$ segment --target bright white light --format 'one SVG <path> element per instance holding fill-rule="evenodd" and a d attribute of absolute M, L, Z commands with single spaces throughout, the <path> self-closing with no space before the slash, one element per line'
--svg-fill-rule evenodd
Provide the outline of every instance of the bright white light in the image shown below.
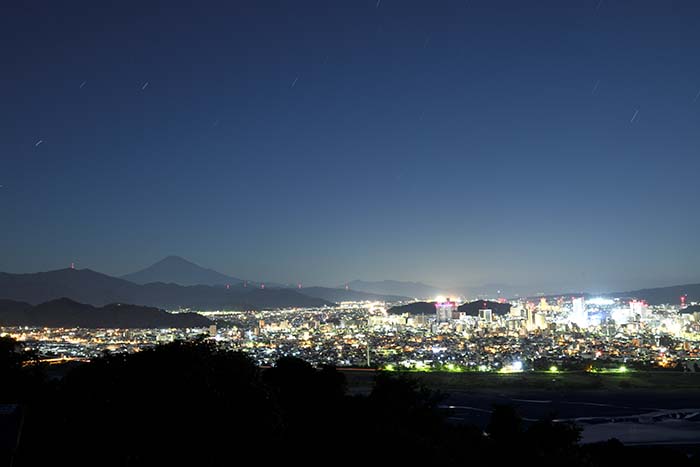
<path fill-rule="evenodd" d="M 599 306 L 605 306 L 614 304 L 614 300 L 601 297 L 596 297 L 588 300 L 588 303 Z"/>
<path fill-rule="evenodd" d="M 505 366 L 498 371 L 501 373 L 507 373 L 522 372 L 523 370 L 523 365 L 521 361 L 515 361 L 510 364 Z"/>
<path fill-rule="evenodd" d="M 618 308 L 613 310 L 611 314 L 611 318 L 619 325 L 623 324 L 627 324 L 630 320 L 631 311 L 627 308 Z"/>
<path fill-rule="evenodd" d="M 599 314 L 592 314 L 588 316 L 588 323 L 586 323 L 590 326 L 600 326 L 602 322 L 602 316 Z"/>
<path fill-rule="evenodd" d="M 436 297 L 435 296 L 435 301 L 439 303 L 442 303 L 446 301 L 446 297 L 441 295 Z"/>

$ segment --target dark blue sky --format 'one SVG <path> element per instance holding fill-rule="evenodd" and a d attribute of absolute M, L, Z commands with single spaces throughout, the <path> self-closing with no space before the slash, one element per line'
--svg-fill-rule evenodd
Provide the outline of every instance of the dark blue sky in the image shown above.
<path fill-rule="evenodd" d="M 112 274 L 128 273 L 173 253 L 238 277 L 335 285 L 354 278 L 420 280 L 444 286 L 504 283 L 544 290 L 563 288 L 603 290 L 700 281 L 700 157 L 700 4 L 696 1 L 437 1 L 373 0 L 340 2 L 269 1 L 231 2 L 116 2 L 109 8 L 94 2 L 15 2 L 0 11 L 0 271 L 25 272 L 66 267 L 70 262 Z"/>

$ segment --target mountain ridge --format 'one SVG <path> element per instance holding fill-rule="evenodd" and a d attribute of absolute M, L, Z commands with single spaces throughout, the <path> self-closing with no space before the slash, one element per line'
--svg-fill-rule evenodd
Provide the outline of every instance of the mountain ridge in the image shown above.
<path fill-rule="evenodd" d="M 170 255 L 143 269 L 121 276 L 119 278 L 142 285 L 155 282 L 170 283 L 174 283 L 180 285 L 207 285 L 214 286 L 235 285 L 243 283 L 244 280 L 230 276 L 209 268 L 205 268 L 195 263 L 176 255 Z"/>
<path fill-rule="evenodd" d="M 22 274 L 0 273 L 0 298 L 27 302 L 34 305 L 62 297 L 69 297 L 78 302 L 98 306 L 102 306 L 112 303 L 129 303 L 166 309 L 191 308 L 201 310 L 251 310 L 264 308 L 306 307 L 329 306 L 334 303 L 304 295 L 290 289 L 244 287 L 240 285 L 228 288 L 202 285 L 184 286 L 171 283 L 150 283 L 142 285 L 87 269 L 76 269 L 68 268 L 52 271 Z"/>
<path fill-rule="evenodd" d="M 99 307 L 81 303 L 65 297 L 57 299 L 41 303 L 33 306 L 27 303 L 8 300 L 0 300 L 0 325 L 11 326 L 69 327 L 94 328 L 179 328 L 206 327 L 213 323 L 210 319 L 192 312 L 173 314 L 158 308 L 126 304 L 114 303 Z"/>

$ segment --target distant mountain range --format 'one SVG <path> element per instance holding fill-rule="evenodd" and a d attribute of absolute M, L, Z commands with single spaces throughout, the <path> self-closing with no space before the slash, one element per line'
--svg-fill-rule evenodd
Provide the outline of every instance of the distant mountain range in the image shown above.
<path fill-rule="evenodd" d="M 383 295 L 391 295 L 415 298 L 432 298 L 442 295 L 450 295 L 445 290 L 429 285 L 418 282 L 397 281 L 393 280 L 371 281 L 355 280 L 347 284 L 350 289 L 365 292 Z"/>
<path fill-rule="evenodd" d="M 33 306 L 28 303 L 9 300 L 0 300 L 0 325 L 7 326 L 79 327 L 86 328 L 186 328 L 207 327 L 212 323 L 209 319 L 196 313 L 182 313 L 172 314 L 157 308 L 122 304 L 110 304 L 100 308 L 76 302 L 67 298 L 61 298 Z"/>
<path fill-rule="evenodd" d="M 700 302 L 700 284 L 688 284 L 684 285 L 642 289 L 626 292 L 606 294 L 615 298 L 633 298 L 645 300 L 650 304 L 654 305 L 670 303 L 679 304 L 681 295 L 687 295 L 686 302 Z"/>
<path fill-rule="evenodd" d="M 266 308 L 305 307 L 331 306 L 331 302 L 299 293 L 292 289 L 262 288 L 244 287 L 240 285 L 228 288 L 202 285 L 186 286 L 158 282 L 141 285 L 86 269 L 64 269 L 54 271 L 26 274 L 0 273 L 0 298 L 8 299 L 36 304 L 64 297 L 95 306 L 101 306 L 112 303 L 129 303 L 167 309 L 191 308 L 197 310 L 250 310 Z"/>
<path fill-rule="evenodd" d="M 297 290 L 302 294 L 333 302 L 352 301 L 378 301 L 389 302 L 410 301 L 411 297 L 392 295 L 386 295 L 366 292 L 349 289 L 339 288 L 315 287 L 307 287 Z"/>
<path fill-rule="evenodd" d="M 389 280 L 377 281 L 355 280 L 337 288 L 307 287 L 303 289 L 266 282 L 266 289 L 283 289 L 294 290 L 303 295 L 332 302 L 367 300 L 375 300 L 392 302 L 413 299 L 433 299 L 437 296 L 451 296 L 460 295 L 470 297 L 494 297 L 498 295 L 513 297 L 516 290 L 510 285 L 494 283 L 476 287 L 459 287 L 452 291 L 419 282 Z M 236 288 L 245 284 L 251 289 L 260 288 L 261 283 L 241 279 L 198 265 L 179 256 L 169 256 L 142 270 L 121 276 L 124 280 L 141 285 L 160 283 L 162 286 L 174 284 L 182 286 L 210 286 Z M 651 304 L 668 303 L 677 303 L 680 294 L 688 294 L 689 301 L 700 301 L 700 283 L 689 285 L 646 289 L 608 294 L 612 297 L 634 297 L 646 300 Z M 168 307 L 171 303 L 163 298 L 143 304 Z M 212 297 L 203 305 L 207 308 L 218 306 L 220 299 Z M 257 307 L 257 304 L 235 297 L 239 306 L 250 306 Z M 185 302 L 200 303 L 200 297 L 195 300 L 185 300 Z M 571 295 L 566 293 L 550 295 L 552 296 Z M 55 294 L 49 298 L 59 298 Z"/>
<path fill-rule="evenodd" d="M 142 270 L 121 276 L 121 278 L 137 284 L 144 284 L 157 282 L 168 283 L 173 283 L 181 285 L 208 285 L 212 286 L 237 285 L 242 284 L 244 280 L 229 276 L 214 270 L 205 268 L 178 256 L 169 256 Z"/>
<path fill-rule="evenodd" d="M 269 284 L 265 286 L 226 275 L 200 266 L 177 256 L 170 256 L 145 269 L 119 278 L 86 269 L 68 269 L 26 274 L 0 273 L 0 298 L 30 303 L 34 305 L 64 297 L 95 306 L 101 306 L 113 303 L 127 303 L 170 310 L 185 308 L 200 310 L 247 310 L 304 307 L 332 306 L 334 302 L 367 300 L 392 302 L 407 301 L 417 298 L 433 298 L 439 295 L 449 296 L 453 295 L 443 289 L 422 283 L 389 280 L 372 282 L 357 280 L 347 284 L 348 288 L 307 287 L 300 289 Z M 687 285 L 644 289 L 604 295 L 609 297 L 642 299 L 651 304 L 678 303 L 680 295 L 687 295 L 687 302 L 700 301 L 700 283 Z"/>
<path fill-rule="evenodd" d="M 643 300 L 652 305 L 671 304 L 680 304 L 680 296 L 686 295 L 686 303 L 695 302 L 700 302 L 700 284 L 688 284 L 682 285 L 653 288 L 649 288 L 623 292 L 594 294 L 579 292 L 572 292 L 553 294 L 531 296 L 526 298 L 533 300 L 538 300 L 541 298 L 554 299 L 560 297 L 568 297 L 579 296 L 587 299 L 593 297 L 602 297 L 624 299 L 634 299 Z"/>

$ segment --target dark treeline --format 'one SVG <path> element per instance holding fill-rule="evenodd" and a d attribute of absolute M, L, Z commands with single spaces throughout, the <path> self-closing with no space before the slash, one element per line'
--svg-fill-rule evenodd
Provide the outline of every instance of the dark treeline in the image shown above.
<path fill-rule="evenodd" d="M 29 358 L 8 337 L 0 341 L 0 403 L 20 403 L 23 414 L 21 437 L 12 461 L 14 466 L 79 465 L 131 466 L 136 465 L 297 465 L 297 461 L 307 465 L 505 465 L 509 463 L 520 465 L 616 466 L 665 462 L 668 466 L 695 465 L 682 454 L 661 448 L 637 449 L 622 446 L 618 441 L 579 447 L 580 430 L 576 426 L 543 420 L 525 428 L 513 407 L 496 407 L 485 433 L 481 428 L 451 424 L 437 407 L 442 398 L 408 377 L 379 373 L 369 396 L 347 395 L 344 375 L 331 367 L 316 369 L 300 359 L 283 358 L 271 369 L 259 369 L 245 354 L 224 350 L 211 341 L 177 342 L 134 354 L 108 355 L 72 369 L 61 379 L 47 379 L 41 365 L 22 365 Z M 11 453 L 7 449 L 0 465 L 8 465 Z"/>

